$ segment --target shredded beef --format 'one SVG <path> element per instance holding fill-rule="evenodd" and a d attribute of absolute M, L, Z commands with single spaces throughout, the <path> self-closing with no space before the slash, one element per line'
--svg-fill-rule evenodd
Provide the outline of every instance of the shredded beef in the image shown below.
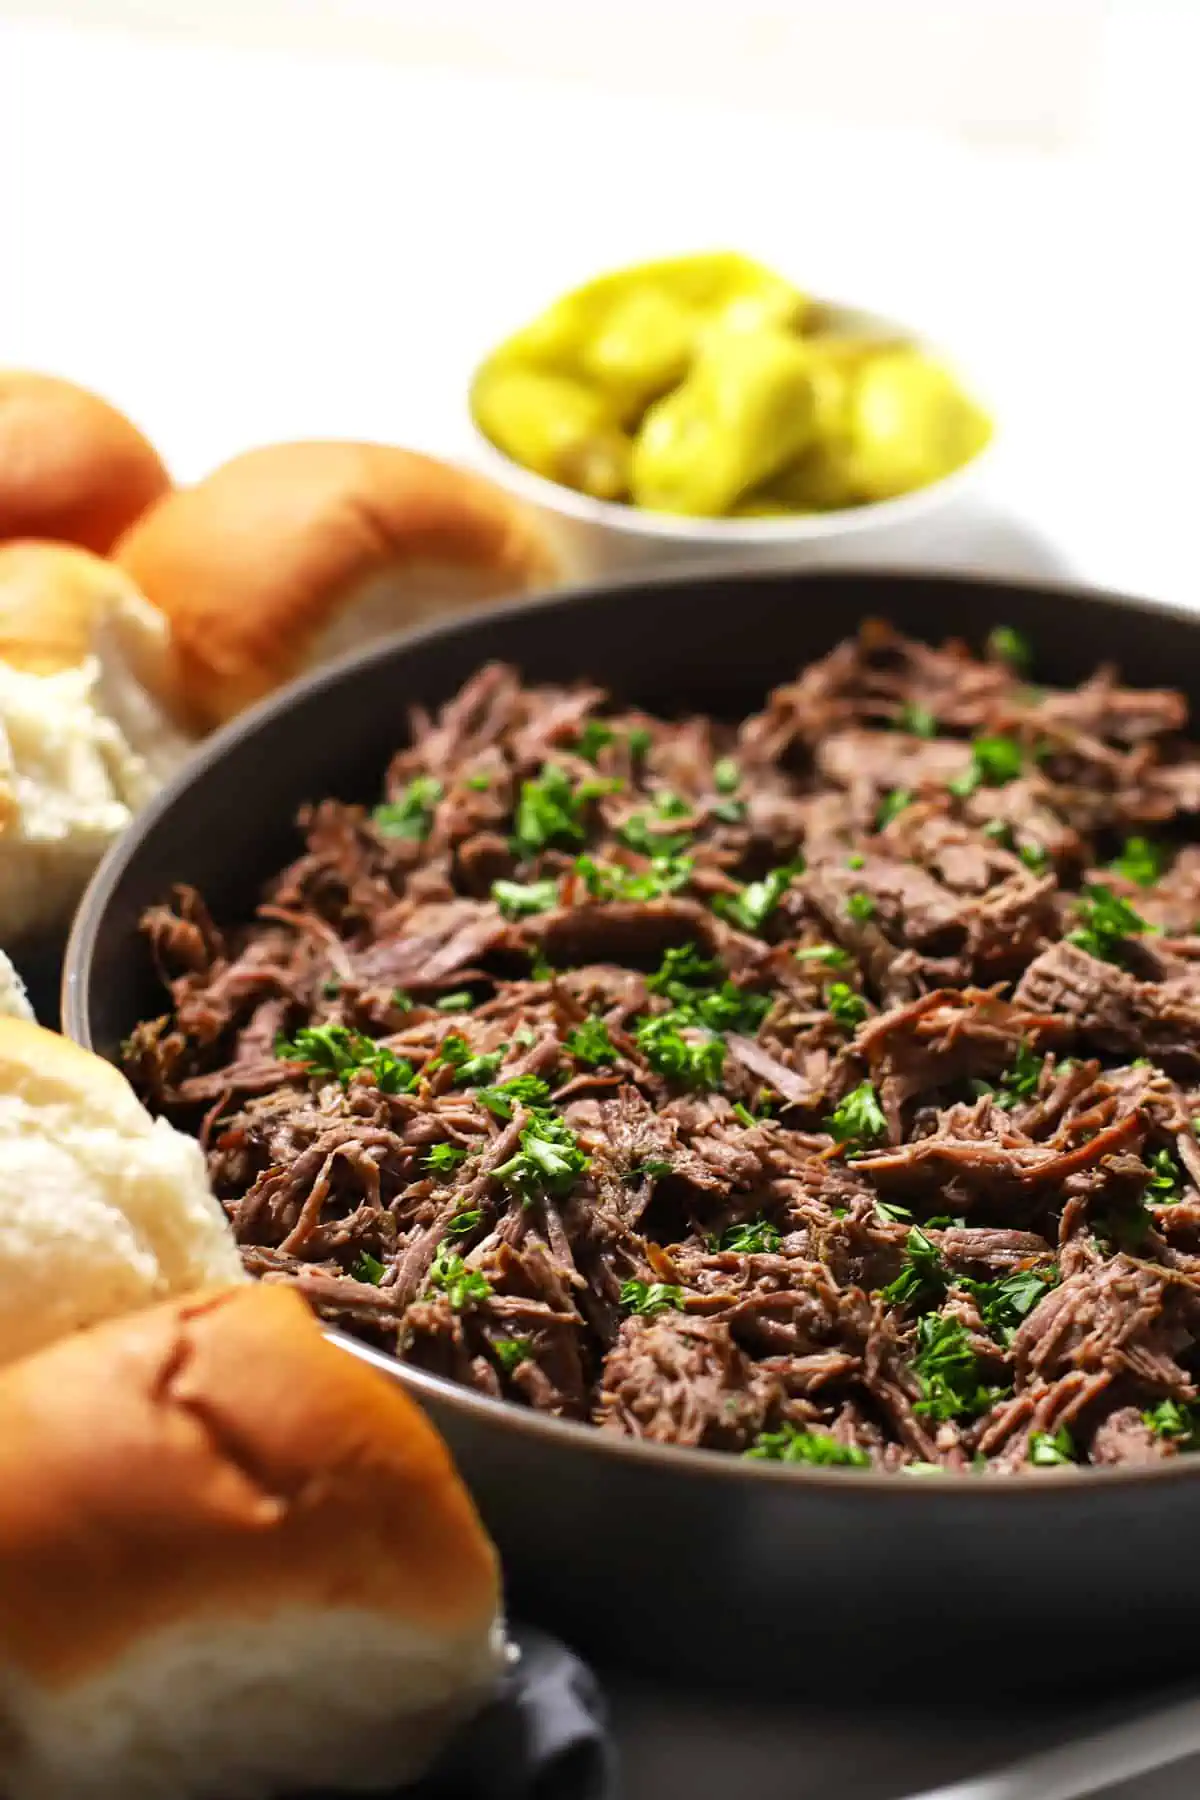
<path fill-rule="evenodd" d="M 300 854 L 270 882 L 252 920 L 213 922 L 201 896 L 180 888 L 143 920 L 164 993 L 163 1013 L 132 1032 L 125 1066 L 151 1106 L 196 1132 L 251 1274 L 297 1287 L 321 1317 L 419 1366 L 503 1400 L 661 1443 L 805 1462 L 1017 1474 L 1065 1463 L 1147 1463 L 1187 1453 L 1200 1441 L 1200 847 L 1186 839 L 1200 807 L 1200 767 L 1180 695 L 1126 689 L 1111 669 L 1068 691 L 1030 686 L 999 635 L 990 654 L 919 644 L 874 620 L 738 724 L 625 710 L 594 686 L 533 687 L 499 664 L 482 669 L 434 718 L 418 708 L 375 810 L 328 799 L 302 813 Z"/>

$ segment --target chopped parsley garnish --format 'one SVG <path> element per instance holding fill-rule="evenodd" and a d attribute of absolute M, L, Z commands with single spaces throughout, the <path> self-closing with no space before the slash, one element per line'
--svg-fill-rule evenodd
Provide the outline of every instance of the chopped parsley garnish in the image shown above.
<path fill-rule="evenodd" d="M 680 1025 L 689 1025 L 691 1021 L 674 1010 L 661 1015 L 643 1018 L 636 1027 L 636 1043 L 652 1069 L 663 1076 L 692 1088 L 703 1089 L 720 1087 L 724 1067 L 725 1045 L 721 1038 L 710 1036 L 698 1043 L 687 1040 L 681 1034 Z"/>
<path fill-rule="evenodd" d="M 962 1277 L 957 1284 L 973 1296 L 985 1329 L 996 1342 L 1006 1347 L 1011 1343 L 1017 1329 L 1058 1281 L 1058 1268 L 1052 1264 L 1040 1269 L 1014 1272 L 998 1279 L 983 1281 Z"/>
<path fill-rule="evenodd" d="M 1012 826 L 1006 821 L 995 817 L 988 820 L 981 828 L 984 836 L 1006 847 L 1010 846 L 1012 841 Z"/>
<path fill-rule="evenodd" d="M 466 1148 L 446 1142 L 433 1144 L 424 1157 L 425 1166 L 435 1173 L 442 1174 L 452 1174 L 469 1153 Z"/>
<path fill-rule="evenodd" d="M 859 993 L 844 982 L 832 982 L 826 991 L 825 997 L 828 1010 L 838 1024 L 848 1029 L 853 1029 L 867 1017 L 867 1004 Z"/>
<path fill-rule="evenodd" d="M 590 1160 L 580 1148 L 575 1133 L 556 1114 L 539 1108 L 521 1133 L 518 1152 L 505 1163 L 493 1171 L 495 1178 L 527 1202 L 544 1193 L 560 1196 L 568 1192 L 578 1176 L 590 1168 Z"/>
<path fill-rule="evenodd" d="M 672 789 L 661 789 L 654 797 L 655 808 L 659 816 L 666 819 L 686 817 L 691 815 L 693 808 L 691 804 Z"/>
<path fill-rule="evenodd" d="M 762 1217 L 730 1226 L 723 1232 L 715 1235 L 710 1241 L 711 1248 L 716 1251 L 727 1251 L 747 1254 L 776 1252 L 782 1241 L 782 1234 L 772 1222 Z"/>
<path fill-rule="evenodd" d="M 857 872 L 865 866 L 865 857 L 859 852 L 852 852 L 846 856 L 846 867 Z"/>
<path fill-rule="evenodd" d="M 839 946 L 825 943 L 795 949 L 793 953 L 794 960 L 820 962 L 832 967 L 846 967 L 851 960 L 849 954 Z"/>
<path fill-rule="evenodd" d="M 644 759 L 652 746 L 652 733 L 646 727 L 634 727 L 629 731 L 626 742 L 630 757 L 635 762 Z"/>
<path fill-rule="evenodd" d="M 655 828 L 657 821 L 645 812 L 635 812 L 627 817 L 618 828 L 618 835 L 623 843 L 635 851 L 653 859 L 677 857 L 691 845 L 693 835 L 690 830 L 674 831 Z"/>
<path fill-rule="evenodd" d="M 1142 1414 L 1143 1421 L 1155 1435 L 1175 1441 L 1182 1450 L 1195 1450 L 1200 1444 L 1196 1404 L 1166 1398 Z"/>
<path fill-rule="evenodd" d="M 470 1010 L 474 1003 L 474 998 L 469 990 L 458 990 L 442 995 L 436 1002 L 437 1010 L 447 1013 L 465 1011 Z"/>
<path fill-rule="evenodd" d="M 453 1311 L 462 1311 L 473 1301 L 487 1299 L 491 1293 L 490 1283 L 482 1272 L 468 1268 L 461 1255 L 443 1242 L 439 1247 L 429 1271 L 429 1286 L 445 1293 Z"/>
<path fill-rule="evenodd" d="M 1165 848 L 1142 836 L 1131 836 L 1126 840 L 1121 853 L 1108 865 L 1111 871 L 1136 884 L 1145 887 L 1153 887 L 1162 875 L 1169 859 L 1169 853 Z"/>
<path fill-rule="evenodd" d="M 364 1251 L 358 1257 L 351 1268 L 351 1276 L 358 1281 L 378 1286 L 387 1272 L 387 1265 L 369 1253 Z"/>
<path fill-rule="evenodd" d="M 584 842 L 586 809 L 589 801 L 617 789 L 622 784 L 616 779 L 593 779 L 573 787 L 567 772 L 555 764 L 545 764 L 539 777 L 522 782 L 514 821 L 513 842 L 515 850 L 523 857 L 532 857 L 551 846 L 569 846 Z"/>
<path fill-rule="evenodd" d="M 1183 1173 L 1178 1162 L 1167 1148 L 1161 1148 L 1149 1159 L 1152 1173 L 1145 1192 L 1145 1199 L 1149 1204 L 1161 1206 L 1175 1205 L 1182 1199 Z"/>
<path fill-rule="evenodd" d="M 513 920 L 551 910 L 558 904 L 558 885 L 552 878 L 528 883 L 520 883 L 505 879 L 499 879 L 492 883 L 491 896 L 506 917 Z"/>
<path fill-rule="evenodd" d="M 838 1142 L 851 1146 L 863 1146 L 875 1141 L 886 1133 L 887 1122 L 872 1084 L 868 1079 L 850 1092 L 831 1115 L 824 1120 L 825 1127 Z"/>
<path fill-rule="evenodd" d="M 746 1458 L 816 1466 L 870 1468 L 870 1456 L 858 1446 L 843 1444 L 829 1434 L 786 1425 L 781 1431 L 770 1433 L 760 1433 L 750 1448 L 743 1453 Z"/>
<path fill-rule="evenodd" d="M 745 819 L 747 810 L 745 802 L 736 798 L 728 798 L 716 802 L 710 806 L 709 810 L 712 817 L 722 823 L 733 825 L 742 823 Z"/>
<path fill-rule="evenodd" d="M 595 763 L 600 751 L 615 740 L 616 733 L 610 725 L 600 719 L 589 719 L 580 730 L 575 746 L 576 753 L 586 760 Z"/>
<path fill-rule="evenodd" d="M 991 629 L 986 640 L 986 651 L 992 658 L 1004 662 L 1019 673 L 1026 673 L 1032 664 L 1032 649 L 1027 639 L 1012 627 L 1002 625 Z"/>
<path fill-rule="evenodd" d="M 900 728 L 911 734 L 928 740 L 937 735 L 937 719 L 930 709 L 918 704 L 910 702 L 904 706 L 900 716 Z"/>
<path fill-rule="evenodd" d="M 718 792 L 726 795 L 734 793 L 740 784 L 741 778 L 741 770 L 733 758 L 721 758 L 713 766 L 713 785 Z"/>
<path fill-rule="evenodd" d="M 683 1295 L 680 1286 L 657 1282 L 650 1284 L 638 1279 L 631 1279 L 622 1284 L 619 1297 L 621 1306 L 630 1313 L 651 1316 L 666 1309 L 681 1309 L 683 1305 Z"/>
<path fill-rule="evenodd" d="M 1084 891 L 1086 897 L 1078 902 L 1076 910 L 1082 924 L 1068 935 L 1067 941 L 1102 960 L 1119 963 L 1126 939 L 1149 932 L 1151 927 L 1125 900 L 1103 885 L 1089 884 Z"/>
<path fill-rule="evenodd" d="M 968 769 L 948 783 L 949 791 L 959 797 L 966 797 L 974 793 L 980 786 L 1001 786 L 1020 776 L 1023 763 L 1023 752 L 1018 742 L 1012 738 L 995 735 L 984 735 L 974 739 L 971 746 L 971 763 Z"/>
<path fill-rule="evenodd" d="M 658 1158 L 647 1158 L 630 1170 L 630 1176 L 634 1178 L 646 1177 L 655 1178 L 670 1175 L 673 1169 L 672 1163 L 664 1159 Z"/>
<path fill-rule="evenodd" d="M 881 1290 L 881 1297 L 888 1305 L 909 1305 L 919 1312 L 941 1304 L 949 1281 L 938 1250 L 920 1227 L 913 1224 L 906 1239 L 906 1262 L 899 1275 Z"/>
<path fill-rule="evenodd" d="M 428 1065 L 429 1070 L 447 1065 L 455 1069 L 455 1085 L 464 1086 L 484 1084 L 492 1081 L 507 1052 L 504 1046 L 495 1051 L 478 1054 L 473 1052 L 465 1039 L 457 1033 L 448 1033 L 441 1041 L 437 1054 Z"/>
<path fill-rule="evenodd" d="M 1007 1110 L 1020 1103 L 1035 1096 L 1040 1082 L 1043 1066 L 1043 1058 L 1027 1042 L 1021 1041 L 1013 1065 L 1000 1076 L 999 1091 L 993 1092 L 996 1103 Z M 977 1092 L 992 1092 L 985 1083 L 977 1083 Z"/>
<path fill-rule="evenodd" d="M 740 1123 L 749 1128 L 755 1127 L 759 1122 L 751 1111 L 741 1102 L 735 1102 L 732 1108 L 734 1115 Z"/>
<path fill-rule="evenodd" d="M 397 799 L 377 805 L 372 814 L 372 823 L 381 836 L 419 841 L 427 837 L 432 825 L 434 811 L 443 794 L 442 784 L 432 777 L 418 776 L 409 783 Z"/>
<path fill-rule="evenodd" d="M 469 1235 L 478 1225 L 482 1218 L 482 1209 L 475 1208 L 458 1212 L 448 1222 L 445 1228 L 446 1235 L 457 1237 Z"/>
<path fill-rule="evenodd" d="M 958 1320 L 927 1312 L 917 1322 L 918 1349 L 911 1366 L 920 1383 L 921 1397 L 914 1405 L 914 1411 L 939 1422 L 962 1417 L 976 1417 L 989 1409 L 1005 1390 L 983 1386 L 980 1380 L 979 1365 L 966 1330 Z"/>
<path fill-rule="evenodd" d="M 715 897 L 713 906 L 724 917 L 746 932 L 758 933 L 775 910 L 795 875 L 803 872 L 804 864 L 800 857 L 790 863 L 776 868 L 760 880 L 749 883 L 734 895 L 722 894 Z"/>
<path fill-rule="evenodd" d="M 568 1032 L 564 1041 L 565 1048 L 574 1059 L 587 1067 L 598 1067 L 604 1064 L 610 1064 L 616 1060 L 617 1052 L 611 1040 L 606 1022 L 597 1016 L 592 1016 Z"/>
<path fill-rule="evenodd" d="M 491 784 L 491 779 L 489 775 L 481 772 L 467 777 L 465 783 L 467 788 L 474 791 L 487 791 Z"/>
<path fill-rule="evenodd" d="M 323 998 L 331 1000 L 337 998 L 341 991 L 341 981 L 335 977 L 329 977 L 321 983 L 321 994 Z"/>
<path fill-rule="evenodd" d="M 881 831 L 912 803 L 914 797 L 911 789 L 897 788 L 890 791 L 881 803 L 877 813 L 875 824 L 877 831 Z"/>
<path fill-rule="evenodd" d="M 1031 1434 L 1028 1447 L 1028 1461 L 1035 1466 L 1051 1466 L 1073 1464 L 1077 1460 L 1075 1447 L 1069 1430 L 1065 1426 L 1053 1435 L 1043 1432 L 1035 1432 Z"/>
<path fill-rule="evenodd" d="M 912 1215 L 909 1209 L 894 1203 L 885 1203 L 876 1199 L 875 1204 L 875 1212 L 882 1221 L 888 1223 L 901 1223 L 911 1220 Z"/>
<path fill-rule="evenodd" d="M 709 985 L 714 975 L 724 973 L 718 963 L 704 958 L 694 944 L 667 949 L 659 969 L 646 981 L 650 991 L 662 995 L 672 1002 L 672 1015 L 676 1024 L 701 1026 L 713 1032 L 732 1031 L 754 1035 L 771 1007 L 770 998 L 739 987 L 726 976 L 718 986 Z"/>
<path fill-rule="evenodd" d="M 404 990 L 398 988 L 392 991 L 391 1004 L 394 1008 L 402 1013 L 406 1013 L 413 1010 L 414 1002 L 411 996 Z"/>
<path fill-rule="evenodd" d="M 532 1343 L 529 1338 L 520 1336 L 493 1339 L 491 1348 L 497 1360 L 506 1373 L 510 1373 L 522 1362 L 529 1359 L 532 1354 Z"/>
<path fill-rule="evenodd" d="M 605 900 L 624 899 L 639 901 L 652 900 L 678 891 L 690 881 L 694 866 L 693 859 L 686 856 L 655 856 L 648 871 L 635 872 L 616 865 L 598 863 L 588 855 L 582 853 L 575 861 L 574 868 L 593 897 Z"/>
<path fill-rule="evenodd" d="M 474 1090 L 474 1098 L 497 1118 L 506 1123 L 512 1120 L 515 1103 L 520 1103 L 533 1108 L 544 1106 L 550 1099 L 550 1090 L 546 1082 L 536 1075 L 524 1074 L 493 1086 L 481 1086 Z"/>
<path fill-rule="evenodd" d="M 1018 851 L 1018 855 L 1023 864 L 1035 874 L 1044 874 L 1052 862 L 1047 850 L 1039 844 L 1023 844 Z"/>
<path fill-rule="evenodd" d="M 281 1034 L 275 1039 L 274 1052 L 279 1060 L 307 1064 L 310 1070 L 336 1076 L 344 1087 L 358 1073 L 366 1073 L 381 1092 L 395 1095 L 415 1087 L 417 1078 L 410 1063 L 368 1037 L 340 1025 L 301 1027 L 291 1041 Z"/>

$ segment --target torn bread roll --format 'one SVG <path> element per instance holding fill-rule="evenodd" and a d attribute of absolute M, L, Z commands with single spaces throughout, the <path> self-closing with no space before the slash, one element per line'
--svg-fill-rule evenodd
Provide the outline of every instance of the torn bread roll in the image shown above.
<path fill-rule="evenodd" d="M 55 1034 L 16 1017 L 0 1017 L 0 1364 L 7 1363 L 86 1326 L 168 1297 L 243 1279 L 241 1260 L 222 1210 L 211 1191 L 202 1152 L 196 1142 L 161 1119 L 152 1119 L 122 1075 L 108 1063 Z"/>
<path fill-rule="evenodd" d="M 64 1342 L 0 1374 L 0 1789 L 9 1800 L 261 1800 L 328 1787 L 344 1793 L 389 1790 L 422 1774 L 455 1727 L 491 1695 L 507 1663 L 496 1556 L 439 1437 L 399 1386 L 327 1340 L 294 1293 L 264 1285 L 157 1307 Z"/>
<path fill-rule="evenodd" d="M 13 947 L 53 936 L 64 927 L 98 859 L 158 785 L 184 759 L 194 740 L 176 726 L 147 686 L 142 673 L 161 659 L 169 628 L 126 575 L 102 557 L 64 544 L 19 540 L 0 546 L 0 946 Z"/>
<path fill-rule="evenodd" d="M 171 634 L 155 685 L 183 723 L 194 729 L 208 730 L 318 662 L 458 607 L 546 586 L 559 577 L 559 561 L 531 513 L 493 484 L 458 468 L 399 448 L 347 442 L 307 442 L 258 448 L 222 466 L 194 487 L 166 495 L 117 544 L 116 560 L 166 618 Z"/>
<path fill-rule="evenodd" d="M 0 369 L 0 540 L 28 537 L 68 541 L 104 554 L 135 519 L 171 486 L 168 472 L 151 444 L 123 414 L 93 393 L 67 380 L 28 371 Z"/>

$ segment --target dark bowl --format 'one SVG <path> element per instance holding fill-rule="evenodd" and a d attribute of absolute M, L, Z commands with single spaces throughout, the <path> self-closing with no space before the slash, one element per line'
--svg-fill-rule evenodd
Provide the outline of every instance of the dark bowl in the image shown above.
<path fill-rule="evenodd" d="M 926 1478 L 788 1467 L 642 1444 L 491 1400 L 342 1340 L 415 1393 L 446 1435 L 505 1558 L 513 1606 L 599 1658 L 773 1690 L 845 1688 L 1069 1688 L 1180 1669 L 1200 1617 L 1200 1466 L 1184 1459 L 1150 1470 L 1047 1471 L 1021 1481 Z M 1200 619 L 1112 595 L 939 576 L 769 573 L 655 581 L 579 592 L 470 617 L 387 644 L 321 672 L 238 721 L 212 741 L 110 852 L 86 895 L 69 944 L 62 997 L 66 1032 L 110 1058 L 135 1021 L 163 1008 L 137 920 L 176 880 L 197 884 L 224 919 L 246 914 L 262 882 L 295 852 L 294 814 L 305 799 L 373 799 L 412 702 L 439 704 L 485 659 L 509 658 L 535 680 L 591 676 L 650 708 L 752 709 L 764 692 L 872 614 L 934 639 L 956 632 L 978 640 L 993 622 L 1012 624 L 1035 640 L 1040 674 L 1069 685 L 1109 658 L 1135 683 L 1181 686 L 1200 700 Z"/>

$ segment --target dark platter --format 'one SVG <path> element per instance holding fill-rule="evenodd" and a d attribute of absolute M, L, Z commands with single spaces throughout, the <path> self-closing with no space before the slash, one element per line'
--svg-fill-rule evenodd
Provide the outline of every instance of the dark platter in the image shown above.
<path fill-rule="evenodd" d="M 1183 1458 L 1156 1470 L 1054 1471 L 1018 1483 L 905 1481 L 890 1475 L 791 1468 L 639 1444 L 508 1407 L 357 1347 L 418 1392 L 449 1440 L 505 1555 L 516 1606 L 595 1653 L 732 1682 L 808 1689 L 853 1678 L 857 1688 L 943 1681 L 972 1688 L 1088 1681 L 1177 1666 L 1200 1595 L 1200 1562 L 1192 1547 L 1200 1477 Z M 487 659 L 507 659 L 534 680 L 590 676 L 652 710 L 743 711 L 871 614 L 932 641 L 957 633 L 977 639 L 1001 619 L 1037 642 L 1039 675 L 1068 686 L 1110 659 L 1132 684 L 1182 687 L 1200 702 L 1200 621 L 1116 597 L 945 577 L 769 574 L 670 580 L 582 592 L 464 620 L 381 648 L 320 674 L 222 733 L 152 806 L 104 864 L 83 904 L 67 954 L 63 1022 L 70 1035 L 112 1057 L 136 1020 L 162 1009 L 137 919 L 176 880 L 196 884 L 225 919 L 248 911 L 264 878 L 290 855 L 296 807 L 328 793 L 372 800 L 411 703 L 438 704 Z"/>

